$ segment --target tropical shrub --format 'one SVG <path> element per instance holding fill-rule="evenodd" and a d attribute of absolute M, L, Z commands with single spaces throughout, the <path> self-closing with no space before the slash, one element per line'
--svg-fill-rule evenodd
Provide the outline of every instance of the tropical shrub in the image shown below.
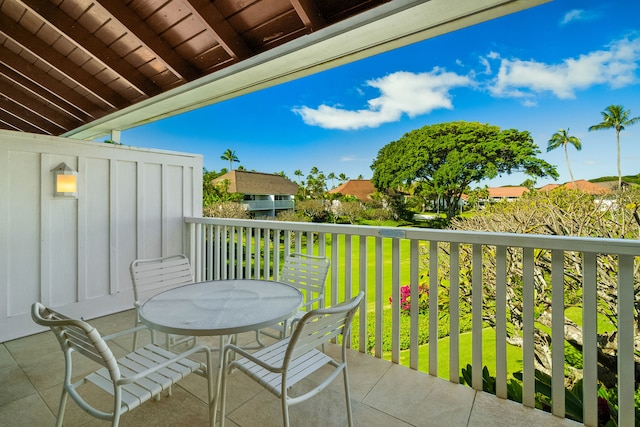
<path fill-rule="evenodd" d="M 411 285 L 407 285 L 400 287 L 400 305 L 401 313 L 408 316 L 410 314 L 411 292 Z M 423 314 L 427 313 L 428 309 L 428 302 L 429 292 L 427 284 L 422 284 L 418 286 L 419 305 L 418 303 L 419 313 Z M 393 301 L 391 295 L 388 300 L 391 304 Z"/>

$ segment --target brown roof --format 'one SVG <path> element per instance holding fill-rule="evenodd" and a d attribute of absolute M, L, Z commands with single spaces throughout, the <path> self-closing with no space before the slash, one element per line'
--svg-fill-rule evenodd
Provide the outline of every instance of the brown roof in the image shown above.
<path fill-rule="evenodd" d="M 564 187 L 570 189 L 575 189 L 591 194 L 604 194 L 612 192 L 609 189 L 597 184 L 595 184 L 585 180 L 577 180 L 572 182 L 568 182 L 562 185 Z"/>
<path fill-rule="evenodd" d="M 505 187 L 498 187 L 488 188 L 490 198 L 517 198 L 522 196 L 525 192 L 529 191 L 527 187 L 521 186 L 509 186 Z"/>
<path fill-rule="evenodd" d="M 214 185 L 224 180 L 229 180 L 229 193 L 237 193 L 259 195 L 295 195 L 298 190 L 298 185 L 286 178 L 279 175 L 257 172 L 234 170 L 213 180 Z"/>
<path fill-rule="evenodd" d="M 351 196 L 357 197 L 360 201 L 364 201 L 371 200 L 371 194 L 377 191 L 370 180 L 350 180 L 343 183 L 335 189 L 329 190 L 329 193 L 338 193 Z"/>
<path fill-rule="evenodd" d="M 602 194 L 607 194 L 611 192 L 610 189 L 598 184 L 592 183 L 588 181 L 584 180 L 576 180 L 561 184 L 548 184 L 540 188 L 539 191 L 551 191 L 555 189 L 560 187 L 570 189 L 576 189 L 586 193 L 595 195 Z"/>
<path fill-rule="evenodd" d="M 538 191 L 550 191 L 560 187 L 560 184 L 556 184 L 555 183 L 551 184 L 548 184 L 540 188 Z"/>

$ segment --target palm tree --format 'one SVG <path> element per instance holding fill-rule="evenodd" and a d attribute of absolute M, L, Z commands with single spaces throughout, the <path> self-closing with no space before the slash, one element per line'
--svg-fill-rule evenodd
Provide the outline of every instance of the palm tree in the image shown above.
<path fill-rule="evenodd" d="M 294 171 L 294 175 L 300 178 L 300 184 L 301 182 L 302 184 L 302 180 L 301 178 L 304 176 L 302 171 L 299 169 L 298 169 Z"/>
<path fill-rule="evenodd" d="M 626 127 L 640 122 L 640 117 L 630 118 L 631 110 L 625 110 L 623 106 L 619 105 L 611 105 L 601 112 L 603 120 L 601 123 L 589 127 L 589 131 L 597 130 L 610 129 L 612 128 L 616 130 L 617 152 L 618 184 L 618 188 L 621 189 L 621 175 L 622 177 L 620 158 L 620 131 L 624 130 Z"/>
<path fill-rule="evenodd" d="M 569 135 L 569 128 L 565 129 L 561 129 L 557 132 L 553 134 L 551 138 L 548 142 L 547 151 L 548 152 L 562 146 L 565 152 L 565 156 L 571 180 L 573 184 L 574 188 L 576 188 L 575 181 L 570 167 L 567 147 L 570 143 L 575 147 L 577 151 L 581 151 L 581 141 L 577 137 Z"/>
<path fill-rule="evenodd" d="M 239 162 L 239 160 L 235 153 L 235 151 L 230 150 L 232 149 L 227 149 L 223 154 L 221 157 L 222 160 L 229 161 L 230 167 L 230 172 L 231 170 L 232 172 L 233 168 L 232 166 L 233 162 Z"/>
<path fill-rule="evenodd" d="M 328 180 L 329 178 L 332 182 L 332 188 L 335 188 L 335 185 L 334 180 L 338 178 L 337 177 L 334 172 L 330 172 L 327 177 Z"/>
<path fill-rule="evenodd" d="M 345 182 L 349 180 L 349 177 L 344 173 L 340 173 L 338 177 L 338 178 L 341 182 Z"/>

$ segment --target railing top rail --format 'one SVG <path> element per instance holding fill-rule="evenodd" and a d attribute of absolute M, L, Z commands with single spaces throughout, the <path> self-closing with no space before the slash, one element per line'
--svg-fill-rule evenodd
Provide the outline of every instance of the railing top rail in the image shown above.
<path fill-rule="evenodd" d="M 184 222 L 215 225 L 258 228 L 274 230 L 312 232 L 374 237 L 380 237 L 458 243 L 465 243 L 540 249 L 553 249 L 558 250 L 640 256 L 640 240 L 566 236 L 468 231 L 428 229 L 356 225 L 278 221 L 266 220 L 249 220 L 226 218 L 216 218 L 186 217 Z"/>

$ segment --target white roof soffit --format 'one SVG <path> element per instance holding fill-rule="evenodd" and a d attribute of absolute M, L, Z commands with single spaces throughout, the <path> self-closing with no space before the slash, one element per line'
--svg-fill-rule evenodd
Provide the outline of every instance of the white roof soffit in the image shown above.
<path fill-rule="evenodd" d="M 112 130 L 124 130 L 236 97 L 381 53 L 545 3 L 552 0 L 394 0 L 381 6 L 231 66 L 200 79 L 126 108 L 71 131 L 61 136 L 78 139 L 91 140 L 110 134 Z"/>

